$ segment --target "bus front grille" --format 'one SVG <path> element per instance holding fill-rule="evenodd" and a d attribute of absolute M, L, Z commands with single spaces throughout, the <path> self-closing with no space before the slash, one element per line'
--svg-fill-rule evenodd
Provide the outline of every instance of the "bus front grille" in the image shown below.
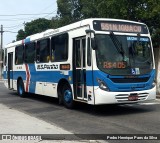
<path fill-rule="evenodd" d="M 111 81 L 115 83 L 134 83 L 147 82 L 149 79 L 149 77 L 146 77 L 142 78 L 110 78 Z"/>
<path fill-rule="evenodd" d="M 142 101 L 147 99 L 148 95 L 148 93 L 140 93 L 136 94 L 133 94 L 135 95 L 129 94 L 119 94 L 115 96 L 115 97 L 118 102 L 122 102 L 135 101 Z M 130 99 L 131 95 L 133 98 L 134 99 L 135 96 L 136 98 L 135 99 L 137 100 L 131 100 Z"/>

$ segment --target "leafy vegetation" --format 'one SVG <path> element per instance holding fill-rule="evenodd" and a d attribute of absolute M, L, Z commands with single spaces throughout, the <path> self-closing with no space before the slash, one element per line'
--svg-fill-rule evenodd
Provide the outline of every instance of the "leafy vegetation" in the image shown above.
<path fill-rule="evenodd" d="M 20 30 L 19 31 L 17 36 L 17 40 L 18 40 L 32 34 L 43 31 L 49 28 L 55 28 L 59 27 L 87 18 L 96 18 L 94 17 L 101 18 L 113 18 L 124 19 L 143 22 L 147 24 L 151 33 L 153 41 L 155 47 L 160 46 L 159 42 L 160 32 L 160 1 L 158 0 L 89 0 L 57 0 L 57 4 L 58 8 L 57 12 L 57 16 L 51 20 L 41 19 L 35 20 L 28 23 L 26 23 L 25 30 L 26 31 Z"/>
<path fill-rule="evenodd" d="M 48 20 L 44 18 L 40 18 L 35 20 L 34 20 L 30 22 L 28 22 L 25 24 L 25 28 L 24 32 L 21 28 L 18 32 L 17 39 L 17 40 L 21 40 L 30 35 L 44 31 L 50 28 L 52 28 L 51 24 L 51 20 Z"/>

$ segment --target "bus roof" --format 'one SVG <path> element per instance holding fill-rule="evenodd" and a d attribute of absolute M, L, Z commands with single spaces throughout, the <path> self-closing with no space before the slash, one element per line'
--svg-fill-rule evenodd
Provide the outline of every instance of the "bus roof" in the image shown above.
<path fill-rule="evenodd" d="M 80 27 L 81 27 L 92 24 L 93 21 L 95 20 L 108 21 L 123 22 L 128 22 L 132 23 L 145 25 L 144 23 L 132 21 L 120 19 L 103 18 L 102 18 L 88 18 L 90 19 L 85 19 L 71 24 L 55 29 L 49 29 L 40 33 L 39 33 L 32 35 L 29 36 L 22 40 L 11 43 L 10 43 L 3 48 L 6 48 L 13 47 L 17 45 L 21 45 L 22 43 L 26 43 L 30 41 L 34 41 L 38 39 L 45 38 L 43 37 L 48 37 L 52 35 L 55 35 L 59 33 L 63 33 L 70 30 Z"/>

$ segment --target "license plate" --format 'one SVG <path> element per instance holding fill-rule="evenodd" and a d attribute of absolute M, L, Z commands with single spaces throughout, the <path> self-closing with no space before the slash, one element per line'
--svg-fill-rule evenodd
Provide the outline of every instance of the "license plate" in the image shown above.
<path fill-rule="evenodd" d="M 136 95 L 132 95 L 128 97 L 128 100 L 131 101 L 137 101 L 138 100 L 138 96 Z"/>

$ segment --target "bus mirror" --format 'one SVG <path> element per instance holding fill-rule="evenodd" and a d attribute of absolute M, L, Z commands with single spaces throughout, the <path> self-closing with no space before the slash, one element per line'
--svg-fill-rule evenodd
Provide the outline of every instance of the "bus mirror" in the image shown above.
<path fill-rule="evenodd" d="M 95 36 L 95 31 L 93 30 L 87 29 L 85 30 L 86 34 L 91 33 L 93 33 Z"/>
<path fill-rule="evenodd" d="M 91 38 L 91 45 L 93 50 L 96 50 L 97 48 L 97 46 L 95 38 Z"/>
<path fill-rule="evenodd" d="M 94 34 L 94 38 L 91 38 L 91 45 L 93 50 L 96 50 L 97 48 L 97 46 L 95 36 L 95 31 L 93 30 L 88 29 L 84 31 L 87 33 L 85 34 L 91 33 L 89 34 L 93 33 Z"/>

